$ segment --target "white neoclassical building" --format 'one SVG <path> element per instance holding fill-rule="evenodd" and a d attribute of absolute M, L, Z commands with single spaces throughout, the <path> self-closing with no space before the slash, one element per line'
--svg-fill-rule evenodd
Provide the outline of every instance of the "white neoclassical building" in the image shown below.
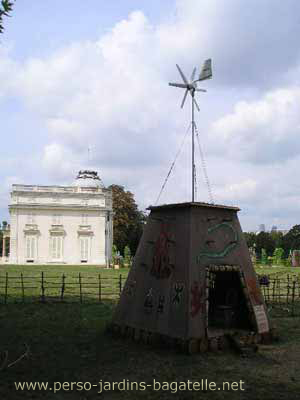
<path fill-rule="evenodd" d="M 105 188 L 96 171 L 80 171 L 74 183 L 68 186 L 12 185 L 11 202 L 9 206 L 10 216 L 10 251 L 9 264 L 24 264 L 28 263 L 43 264 L 88 264 L 107 265 L 111 255 L 113 228 L 112 195 L 111 190 Z"/>

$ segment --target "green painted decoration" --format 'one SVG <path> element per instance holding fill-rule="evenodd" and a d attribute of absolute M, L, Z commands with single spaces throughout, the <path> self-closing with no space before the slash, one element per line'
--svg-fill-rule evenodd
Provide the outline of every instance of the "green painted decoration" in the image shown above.
<path fill-rule="evenodd" d="M 212 233 L 217 230 L 224 228 L 227 228 L 231 230 L 234 236 L 234 238 L 232 242 L 228 243 L 222 251 L 216 252 L 202 251 L 197 257 L 197 262 L 199 262 L 201 257 L 216 258 L 221 258 L 225 256 L 237 246 L 238 242 L 238 235 L 237 233 L 231 224 L 224 222 L 213 226 L 208 229 L 208 234 Z"/>

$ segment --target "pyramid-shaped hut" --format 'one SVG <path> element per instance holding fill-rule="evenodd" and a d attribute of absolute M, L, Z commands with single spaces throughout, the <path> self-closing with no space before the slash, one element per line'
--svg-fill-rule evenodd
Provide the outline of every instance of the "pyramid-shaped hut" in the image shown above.
<path fill-rule="evenodd" d="M 195 202 L 148 207 L 151 212 L 125 285 L 113 317 L 113 329 L 126 335 L 145 339 L 150 341 L 161 338 L 185 345 L 193 343 L 195 348 L 205 349 L 215 341 L 219 341 L 227 335 L 240 333 L 244 337 L 252 337 L 254 341 L 267 340 L 270 336 L 270 326 L 263 298 L 250 257 L 237 214 L 240 208 Z"/>

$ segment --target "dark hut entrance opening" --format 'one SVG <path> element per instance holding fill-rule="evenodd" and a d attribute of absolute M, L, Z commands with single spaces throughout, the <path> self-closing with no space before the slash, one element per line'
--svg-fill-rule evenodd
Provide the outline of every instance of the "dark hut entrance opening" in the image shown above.
<path fill-rule="evenodd" d="M 253 329 L 250 322 L 249 313 L 241 279 L 240 271 L 236 270 L 223 270 L 223 268 L 219 270 L 215 268 L 213 271 L 209 271 L 208 278 L 208 331 L 214 331 L 219 329 L 224 330 L 249 330 Z"/>

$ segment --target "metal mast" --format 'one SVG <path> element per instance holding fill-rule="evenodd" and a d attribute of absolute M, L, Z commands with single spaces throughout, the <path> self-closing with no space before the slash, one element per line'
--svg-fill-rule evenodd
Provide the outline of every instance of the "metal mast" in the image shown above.
<path fill-rule="evenodd" d="M 184 83 L 169 83 L 170 86 L 172 86 L 186 89 L 181 105 L 181 108 L 183 108 L 188 92 L 190 92 L 192 99 L 192 202 L 196 201 L 195 200 L 195 148 L 194 143 L 195 133 L 194 106 L 196 105 L 197 110 L 200 111 L 200 109 L 195 99 L 195 91 L 206 92 L 206 90 L 204 89 L 197 88 L 197 82 L 208 79 L 212 78 L 211 59 L 207 59 L 204 63 L 200 73 L 199 78 L 195 80 L 196 66 L 193 70 L 191 77 L 189 82 L 186 77 L 178 65 L 176 64 L 178 70 Z"/>
<path fill-rule="evenodd" d="M 192 202 L 196 201 L 195 200 L 195 159 L 194 161 L 195 156 L 194 136 L 195 136 L 194 131 L 194 94 L 195 90 L 193 90 L 191 91 L 192 99 Z"/>

